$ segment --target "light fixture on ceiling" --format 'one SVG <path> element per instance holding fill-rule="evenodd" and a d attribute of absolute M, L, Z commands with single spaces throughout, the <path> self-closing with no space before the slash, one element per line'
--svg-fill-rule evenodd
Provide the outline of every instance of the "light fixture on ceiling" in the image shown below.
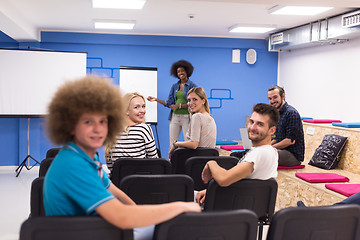
<path fill-rule="evenodd" d="M 311 16 L 319 14 L 329 10 L 333 8 L 331 7 L 322 7 L 302 6 L 284 6 L 276 5 L 268 10 L 268 12 L 271 14 L 282 15 L 294 15 Z"/>
<path fill-rule="evenodd" d="M 106 20 L 95 20 L 94 23 L 94 25 L 96 29 L 114 29 L 129 30 L 133 29 L 135 25 L 135 21 L 124 21 Z"/>
<path fill-rule="evenodd" d="M 92 0 L 93 8 L 106 8 L 125 9 L 142 9 L 146 1 L 147 0 Z"/>
<path fill-rule="evenodd" d="M 246 25 L 241 24 L 237 24 L 229 28 L 229 32 L 234 33 L 265 33 L 274 30 L 275 28 L 274 26 L 266 25 L 252 25 L 244 24 Z"/>

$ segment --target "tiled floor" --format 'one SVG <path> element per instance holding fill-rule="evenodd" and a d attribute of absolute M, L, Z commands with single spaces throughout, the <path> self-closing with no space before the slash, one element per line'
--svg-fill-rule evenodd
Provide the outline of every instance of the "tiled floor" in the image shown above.
<path fill-rule="evenodd" d="M 37 166 L 30 170 L 23 169 L 19 176 L 17 178 L 15 172 L 16 167 L 0 167 L 0 192 L 2 193 L 0 199 L 0 240 L 18 240 L 21 223 L 28 218 L 30 211 L 30 190 L 32 181 L 37 177 L 38 177 L 39 167 Z M 268 228 L 268 226 L 264 226 L 264 231 L 263 240 L 265 240 Z"/>
<path fill-rule="evenodd" d="M 23 169 L 17 178 L 15 171 L 16 167 L 0 167 L 0 192 L 2 193 L 0 199 L 0 240 L 17 240 L 19 237 L 19 232 L 21 224 L 24 220 L 28 218 L 30 211 L 30 191 L 31 183 L 38 175 L 39 167 L 37 166 L 30 170 Z"/>

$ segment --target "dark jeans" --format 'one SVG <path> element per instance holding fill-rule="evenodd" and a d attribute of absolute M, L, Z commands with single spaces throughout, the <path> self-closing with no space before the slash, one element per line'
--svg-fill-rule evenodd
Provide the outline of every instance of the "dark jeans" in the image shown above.
<path fill-rule="evenodd" d="M 350 204 L 359 204 L 360 206 L 360 192 L 358 193 L 357 193 L 353 195 L 338 203 L 333 204 L 335 205 Z"/>
<path fill-rule="evenodd" d="M 296 159 L 294 155 L 290 152 L 286 150 L 278 150 L 279 157 L 278 164 L 280 166 L 286 166 L 288 167 L 297 166 L 301 164 L 301 162 Z"/>

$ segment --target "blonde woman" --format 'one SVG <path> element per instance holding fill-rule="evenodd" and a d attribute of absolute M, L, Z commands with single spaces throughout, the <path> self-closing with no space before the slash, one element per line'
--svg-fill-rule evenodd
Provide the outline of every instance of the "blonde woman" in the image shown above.
<path fill-rule="evenodd" d="M 126 111 L 127 122 L 127 126 L 125 130 L 118 136 L 115 144 L 110 148 L 112 149 L 106 148 L 106 162 L 109 169 L 111 172 L 113 164 L 116 159 L 120 157 L 137 158 L 158 158 L 158 155 L 152 130 L 150 126 L 145 124 L 145 120 L 146 106 L 144 97 L 138 93 L 134 92 L 135 93 L 129 93 L 124 96 L 124 100 Z"/>
<path fill-rule="evenodd" d="M 181 147 L 195 149 L 199 147 L 215 147 L 216 143 L 216 124 L 214 120 L 210 115 L 208 100 L 205 91 L 200 87 L 195 87 L 190 89 L 187 95 L 188 104 L 191 115 L 190 125 L 186 137 L 186 141 L 182 142 L 174 141 L 170 148 L 169 153 L 169 160 L 173 150 L 178 147 Z"/>

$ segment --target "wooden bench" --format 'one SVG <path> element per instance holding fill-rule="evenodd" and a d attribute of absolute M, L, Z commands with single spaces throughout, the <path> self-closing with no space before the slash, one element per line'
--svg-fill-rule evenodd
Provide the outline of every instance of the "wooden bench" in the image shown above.
<path fill-rule="evenodd" d="M 296 202 L 302 200 L 307 206 L 313 206 L 330 205 L 343 200 L 346 196 L 325 188 L 325 183 L 309 183 L 295 176 L 295 172 L 310 172 L 314 173 L 323 172 L 329 172 L 339 174 L 347 177 L 351 180 L 347 183 L 360 183 L 360 148 L 358 147 L 360 138 L 360 129 L 345 128 L 339 127 L 335 127 L 330 124 L 319 124 L 303 123 L 305 138 L 305 159 L 303 163 L 306 168 L 291 170 L 278 170 L 278 175 L 277 180 L 279 188 L 278 189 L 278 196 L 276 206 L 276 210 L 292 206 L 296 206 Z M 335 134 L 348 137 L 348 141 L 342 154 L 342 158 L 336 168 L 331 170 L 326 170 L 309 165 L 308 164 L 316 149 L 321 144 L 323 137 L 327 134 Z"/>
<path fill-rule="evenodd" d="M 336 173 L 347 177 L 351 180 L 347 183 L 353 183 L 360 184 L 360 149 L 359 145 L 360 141 L 360 128 L 349 128 L 335 127 L 330 124 L 321 124 L 303 123 L 305 138 L 305 159 L 303 163 L 306 168 L 289 170 L 289 169 L 278 170 L 278 176 L 276 179 L 278 183 L 278 193 L 276 205 L 276 211 L 283 208 L 296 206 L 296 202 L 300 200 L 309 206 L 314 206 L 331 205 L 346 198 L 346 196 L 325 188 L 325 183 L 309 183 L 295 176 L 295 172 L 313 172 L 311 173 L 327 172 Z M 327 134 L 336 134 L 348 137 L 348 141 L 342 154 L 342 157 L 337 167 L 332 170 L 326 170 L 309 165 L 308 164 L 316 149 L 321 144 L 323 137 Z M 227 156 L 231 152 L 220 149 L 218 145 L 219 155 Z"/>

